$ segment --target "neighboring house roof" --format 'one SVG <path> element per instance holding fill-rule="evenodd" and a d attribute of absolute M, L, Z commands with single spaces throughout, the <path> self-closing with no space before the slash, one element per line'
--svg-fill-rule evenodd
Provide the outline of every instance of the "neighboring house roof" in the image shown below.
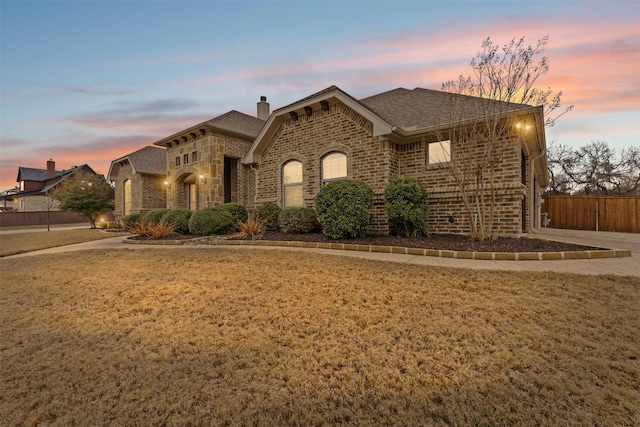
<path fill-rule="evenodd" d="M 47 174 L 47 169 L 40 169 L 19 167 L 18 177 L 18 181 L 28 181 L 43 182 L 51 181 L 49 184 L 38 190 L 16 192 L 10 195 L 5 194 L 0 195 L 0 199 L 8 197 L 20 197 L 46 194 L 50 191 L 55 188 L 63 181 L 70 176 L 79 171 L 83 171 L 89 173 L 99 176 L 91 167 L 86 164 L 79 166 L 75 166 L 69 170 L 57 171 L 53 181 L 46 178 Z"/>
<path fill-rule="evenodd" d="M 120 167 L 126 163 L 130 164 L 134 173 L 146 175 L 166 175 L 166 153 L 165 149 L 151 146 L 147 146 L 128 154 L 118 159 L 112 161 L 108 174 L 108 180 L 114 180 L 113 175 L 117 174 Z"/>
<path fill-rule="evenodd" d="M 43 182 L 47 180 L 47 169 L 42 169 L 23 167 L 19 167 L 16 181 L 19 182 L 24 181 L 28 181 Z M 59 176 L 63 171 L 56 171 L 54 176 Z"/>
<path fill-rule="evenodd" d="M 166 146 L 172 142 L 186 136 L 199 130 L 206 129 L 218 130 L 224 133 L 229 133 L 253 140 L 257 136 L 264 125 L 265 121 L 261 119 L 233 110 L 226 113 L 178 132 L 154 143 L 154 145 L 162 146 Z"/>

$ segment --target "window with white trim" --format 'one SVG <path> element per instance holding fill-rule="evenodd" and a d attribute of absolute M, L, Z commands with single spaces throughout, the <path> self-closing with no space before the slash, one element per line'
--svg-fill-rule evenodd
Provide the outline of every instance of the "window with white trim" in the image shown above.
<path fill-rule="evenodd" d="M 331 181 L 345 179 L 347 178 L 347 157 L 344 153 L 338 152 L 332 152 L 322 158 L 322 184 L 324 184 Z"/>
<path fill-rule="evenodd" d="M 300 207 L 304 206 L 303 199 L 303 178 L 302 163 L 294 160 L 295 161 L 290 161 L 284 164 L 282 171 L 282 179 L 283 187 L 282 191 L 283 197 L 283 208 L 294 207 Z"/>
<path fill-rule="evenodd" d="M 428 165 L 432 165 L 444 163 L 447 163 L 451 161 L 451 144 L 450 140 L 445 140 L 441 141 L 433 142 L 428 144 Z"/>

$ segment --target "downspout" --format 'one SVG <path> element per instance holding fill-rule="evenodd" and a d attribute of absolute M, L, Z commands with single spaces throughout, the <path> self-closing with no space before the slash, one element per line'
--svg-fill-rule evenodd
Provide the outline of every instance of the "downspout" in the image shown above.
<path fill-rule="evenodd" d="M 530 181 L 532 188 L 533 186 L 534 169 L 534 164 L 536 160 L 540 159 L 542 156 L 546 155 L 546 147 L 541 153 L 531 159 L 530 168 Z M 541 205 L 540 200 L 541 196 L 539 195 L 535 198 L 535 202 L 537 210 L 537 216 L 536 220 L 537 223 L 535 228 L 540 229 L 541 227 Z M 537 189 L 533 188 L 534 196 Z"/>

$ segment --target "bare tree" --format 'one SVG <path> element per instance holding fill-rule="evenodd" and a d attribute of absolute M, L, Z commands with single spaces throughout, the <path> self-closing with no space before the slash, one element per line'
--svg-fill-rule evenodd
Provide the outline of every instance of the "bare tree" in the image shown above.
<path fill-rule="evenodd" d="M 446 128 L 434 130 L 437 140 L 449 139 L 456 150 L 448 170 L 462 197 L 471 230 L 471 237 L 479 239 L 494 239 L 498 236 L 494 226 L 496 207 L 496 168 L 503 162 L 503 156 L 510 152 L 504 147 L 519 142 L 523 132 L 533 132 L 532 124 L 520 120 L 525 115 L 537 115 L 542 120 L 546 116 L 546 125 L 551 126 L 558 117 L 571 110 L 573 105 L 558 114 L 562 92 L 554 93 L 550 88 L 540 89 L 535 87 L 539 78 L 549 71 L 548 59 L 542 55 L 549 37 L 545 36 L 534 46 L 525 45 L 524 37 L 502 46 L 495 43 L 489 38 L 483 41 L 482 48 L 471 61 L 473 74 L 443 83 L 443 90 L 455 94 L 472 96 L 476 98 L 450 96 L 444 107 L 449 113 L 449 123 Z"/>
<path fill-rule="evenodd" d="M 599 141 L 594 141 L 575 150 L 560 144 L 550 144 L 548 166 L 552 182 L 549 193 L 554 194 L 619 195 L 629 195 L 640 194 L 640 147 L 632 147 L 625 149 L 618 153 L 605 142 Z"/>

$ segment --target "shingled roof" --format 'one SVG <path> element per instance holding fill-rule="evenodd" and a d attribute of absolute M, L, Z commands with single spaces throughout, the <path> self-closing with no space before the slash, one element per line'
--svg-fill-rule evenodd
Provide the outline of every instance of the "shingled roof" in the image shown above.
<path fill-rule="evenodd" d="M 112 161 L 109 171 L 107 175 L 109 180 L 113 180 L 112 175 L 124 164 L 129 163 L 134 173 L 146 175 L 166 175 L 166 153 L 165 149 L 149 146 L 147 146 Z"/>
<path fill-rule="evenodd" d="M 470 120 L 486 117 L 488 112 L 499 114 L 532 108 L 528 105 L 502 102 L 446 92 L 420 88 L 412 89 L 399 88 L 361 99 L 358 101 L 391 125 L 407 129 L 420 129 L 446 125 L 461 119 Z"/>
<path fill-rule="evenodd" d="M 19 182 L 24 181 L 28 181 L 43 182 L 47 180 L 47 170 L 43 169 L 23 167 L 19 167 L 16 181 Z M 59 171 L 55 171 L 55 176 L 59 176 L 63 172 Z"/>
<path fill-rule="evenodd" d="M 206 123 L 213 127 L 217 127 L 231 130 L 251 136 L 255 138 L 259 133 L 266 121 L 240 112 L 231 109 L 231 111 L 210 120 Z"/>

